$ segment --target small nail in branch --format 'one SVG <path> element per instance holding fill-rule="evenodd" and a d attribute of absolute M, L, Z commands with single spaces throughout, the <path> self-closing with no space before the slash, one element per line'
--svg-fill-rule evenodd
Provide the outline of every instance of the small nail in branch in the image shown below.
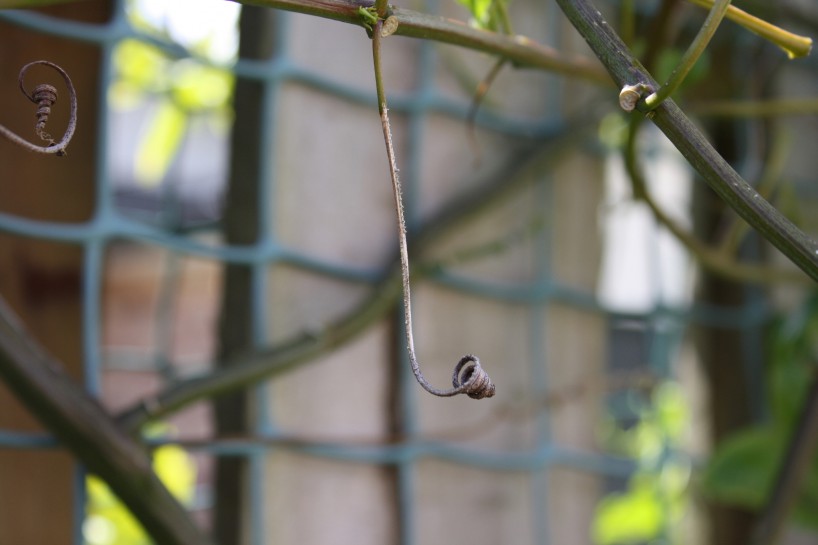
<path fill-rule="evenodd" d="M 374 23 L 372 32 L 373 54 L 377 99 L 388 159 L 397 217 L 403 297 L 404 323 L 408 353 L 412 370 L 417 381 L 427 392 L 440 397 L 449 397 L 463 393 L 476 400 L 495 395 L 495 387 L 476 356 L 470 354 L 462 357 L 454 368 L 451 389 L 442 390 L 434 387 L 426 380 L 421 371 L 415 353 L 413 334 L 410 283 L 410 271 L 404 211 L 402 200 L 402 193 L 392 138 L 385 93 L 382 78 L 380 50 L 384 21 L 379 19 Z"/>

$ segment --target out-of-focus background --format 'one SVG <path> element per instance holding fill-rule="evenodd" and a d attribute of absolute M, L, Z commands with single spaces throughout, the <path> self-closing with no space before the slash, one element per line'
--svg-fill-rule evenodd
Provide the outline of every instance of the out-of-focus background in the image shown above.
<path fill-rule="evenodd" d="M 79 92 L 79 128 L 65 158 L 34 156 L 0 141 L 0 291 L 39 341 L 114 415 L 192 377 L 232 365 L 238 357 L 297 339 L 309 347 L 357 320 L 363 325 L 339 346 L 316 351 L 308 361 L 218 400 L 202 399 L 144 428 L 159 476 L 220 544 L 493 544 L 746 543 L 762 509 L 812 373 L 818 308 L 809 283 L 753 233 L 744 230 L 659 132 L 646 124 L 637 145 L 651 193 L 677 224 L 711 246 L 734 247 L 742 262 L 789 271 L 767 283 L 747 283 L 705 269 L 633 194 L 621 156 L 628 123 L 612 88 L 506 65 L 488 91 L 472 128 L 467 119 L 475 89 L 496 62 L 487 55 L 433 42 L 395 36 L 384 39 L 384 72 L 416 272 L 413 295 L 415 336 L 422 368 L 433 385 L 446 387 L 454 363 L 465 353 L 477 354 L 498 388 L 493 399 L 435 398 L 420 390 L 409 370 L 399 303 L 377 315 L 366 303 L 393 267 L 397 246 L 395 214 L 375 96 L 370 41 L 362 28 L 317 18 L 216 0 L 89 0 L 28 11 L 0 10 L 0 121 L 25 135 L 33 112 L 18 106 L 17 70 L 29 61 L 45 58 L 66 68 Z M 89 476 L 0 384 L 0 544 L 129 545 L 149 542 L 101 482 Z M 751 182 L 762 184 L 776 205 L 808 231 L 814 231 L 815 116 L 734 118 L 703 114 L 696 118 L 724 156 Z M 814 57 L 789 61 L 781 51 L 732 23 L 724 23 L 679 99 L 692 112 L 707 99 L 809 97 L 818 84 Z M 654 55 L 659 72 L 673 66 L 706 15 L 702 9 L 671 0 L 636 2 L 632 44 L 641 57 Z M 553 2 L 512 0 L 508 8 L 514 31 L 562 52 L 592 55 Z M 808 470 L 784 537 L 787 543 L 818 543 L 818 460 Z M 735 3 L 808 36 L 818 30 L 818 12 L 812 2 L 747 3 Z M 470 13 L 455 0 L 400 1 L 400 6 L 468 21 Z M 598 1 L 615 28 L 634 2 Z M 65 123 L 65 103 L 58 102 L 49 124 L 53 134 Z M 663 40 L 650 38 L 659 21 L 672 21 Z"/>

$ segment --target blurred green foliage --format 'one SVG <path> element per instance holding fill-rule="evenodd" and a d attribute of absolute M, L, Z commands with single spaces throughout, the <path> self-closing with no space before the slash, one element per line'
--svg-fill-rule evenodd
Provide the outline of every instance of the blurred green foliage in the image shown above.
<path fill-rule="evenodd" d="M 690 500 L 687 492 L 691 474 L 691 463 L 687 458 L 678 456 L 675 451 L 681 444 L 688 418 L 687 404 L 677 383 L 667 380 L 654 390 L 649 403 L 636 407 L 638 418 L 636 424 L 624 429 L 609 417 L 605 442 L 615 451 L 636 461 L 637 469 L 629 479 L 624 491 L 608 494 L 597 506 L 591 532 L 593 542 L 598 545 L 631 544 L 653 542 L 672 542 L 671 538 L 687 512 Z"/>
<path fill-rule="evenodd" d="M 158 184 L 167 172 L 183 141 L 193 119 L 204 119 L 226 130 L 231 112 L 230 106 L 234 77 L 229 70 L 191 59 L 175 59 L 157 47 L 141 41 L 131 39 L 122 41 L 115 51 L 113 59 L 116 75 L 109 94 L 112 107 L 119 109 L 145 108 L 150 114 L 141 131 L 138 147 L 135 152 L 134 177 L 141 185 L 152 186 Z M 206 59 L 210 44 L 208 39 L 203 39 L 200 43 L 184 45 L 201 58 Z M 149 24 L 136 18 L 135 26 L 143 28 Z M 154 35 L 159 31 L 152 28 Z"/>
<path fill-rule="evenodd" d="M 153 543 L 145 533 L 138 521 L 110 490 L 103 481 L 94 476 L 88 476 L 87 481 L 88 500 L 86 518 L 82 528 L 85 545 L 149 545 Z M 155 450 L 153 458 L 153 467 L 159 478 L 176 498 L 184 504 L 190 504 L 194 497 L 196 477 L 196 467 L 194 462 L 184 450 L 175 446 L 164 446 Z"/>
<path fill-rule="evenodd" d="M 796 311 L 776 321 L 772 328 L 769 359 L 766 379 L 768 403 L 771 412 L 769 421 L 737 433 L 718 445 L 703 474 L 702 482 L 703 490 L 712 500 L 757 511 L 763 506 L 770 494 L 774 479 L 806 397 L 806 391 L 816 371 L 815 364 L 818 353 L 818 297 L 811 297 Z M 800 495 L 793 511 L 793 522 L 818 533 L 818 457 L 801 485 Z"/>
<path fill-rule="evenodd" d="M 469 10 L 471 17 L 471 24 L 478 28 L 499 32 L 510 33 L 510 27 L 507 14 L 507 7 L 509 0 L 455 0 Z"/>

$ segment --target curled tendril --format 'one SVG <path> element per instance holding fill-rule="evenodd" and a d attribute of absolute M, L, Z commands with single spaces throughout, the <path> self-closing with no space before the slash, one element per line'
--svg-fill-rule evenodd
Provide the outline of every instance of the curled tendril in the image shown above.
<path fill-rule="evenodd" d="M 473 399 L 481 399 L 485 397 L 492 397 L 495 393 L 495 387 L 487 373 L 481 366 L 478 358 L 473 355 L 465 355 L 458 363 L 455 368 L 453 376 L 453 389 L 463 388 L 463 392 Z"/>
<path fill-rule="evenodd" d="M 381 74 L 380 49 L 384 21 L 377 19 L 373 34 L 373 58 L 379 109 L 389 163 L 396 210 L 399 235 L 400 263 L 402 278 L 404 321 L 408 353 L 412 370 L 418 383 L 428 392 L 439 397 L 449 397 L 463 393 L 474 399 L 479 399 L 495 396 L 495 387 L 476 356 L 472 355 L 463 356 L 455 367 L 452 380 L 453 388 L 446 390 L 440 390 L 430 385 L 423 376 L 415 353 L 412 323 L 410 280 L 410 271 L 405 219 L 402 201 L 402 195 L 388 115 Z"/>
<path fill-rule="evenodd" d="M 66 154 L 66 148 L 76 130 L 77 114 L 77 101 L 76 92 L 69 76 L 61 67 L 49 61 L 39 60 L 26 64 L 21 70 L 18 77 L 19 86 L 24 96 L 37 105 L 35 130 L 35 134 L 49 144 L 45 146 L 39 146 L 31 143 L 16 134 L 4 126 L 0 124 L 0 133 L 13 142 L 31 151 L 62 156 Z M 65 82 L 69 95 L 70 111 L 68 125 L 64 134 L 59 142 L 55 142 L 45 130 L 45 125 L 53 105 L 57 99 L 57 90 L 53 86 L 45 84 L 37 85 L 31 93 L 26 90 L 24 80 L 27 71 L 33 66 L 38 64 L 47 66 L 58 72 Z"/>

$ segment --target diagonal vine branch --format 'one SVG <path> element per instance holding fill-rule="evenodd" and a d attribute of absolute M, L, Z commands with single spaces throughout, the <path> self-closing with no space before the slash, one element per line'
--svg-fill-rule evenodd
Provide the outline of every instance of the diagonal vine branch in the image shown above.
<path fill-rule="evenodd" d="M 99 403 L 88 394 L 66 374 L 61 365 L 49 355 L 33 340 L 7 304 L 0 297 L 0 376 L 21 401 L 89 470 L 102 478 L 131 511 L 157 543 L 165 545 L 207 545 L 212 543 L 196 525 L 153 472 L 147 450 L 139 443 L 124 433 Z"/>
<path fill-rule="evenodd" d="M 715 192 L 745 220 L 811 278 L 818 281 L 818 244 L 803 232 L 767 201 L 739 175 L 713 147 L 701 132 L 671 99 L 667 99 L 657 108 L 650 112 L 649 118 L 660 129 Z M 605 65 L 614 81 L 621 87 L 637 84 L 656 89 L 657 84 L 605 20 L 590 0 L 557 0 L 558 4 L 573 25 L 585 39 L 597 56 Z M 642 112 L 647 110 L 643 99 L 635 106 Z"/>

